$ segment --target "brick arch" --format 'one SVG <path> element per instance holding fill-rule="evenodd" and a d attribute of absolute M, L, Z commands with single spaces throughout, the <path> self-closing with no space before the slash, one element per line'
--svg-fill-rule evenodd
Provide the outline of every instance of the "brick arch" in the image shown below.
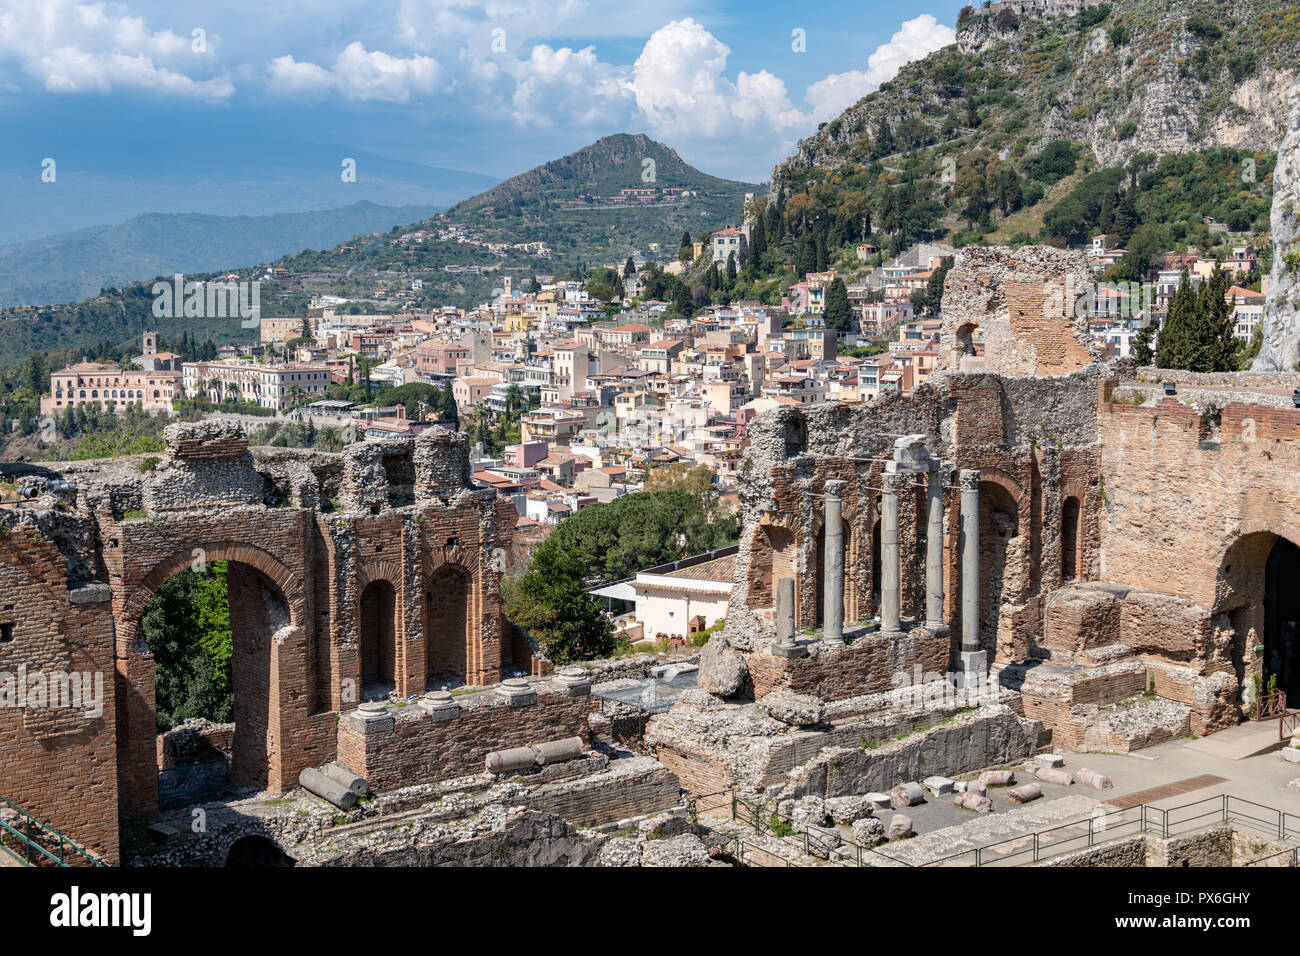
<path fill-rule="evenodd" d="M 476 582 L 483 567 L 481 549 L 477 547 L 465 547 L 460 545 L 430 546 L 427 551 L 428 560 L 424 561 L 424 571 L 422 583 L 426 585 L 435 572 L 447 565 L 453 565 L 463 569 Z"/>
<path fill-rule="evenodd" d="M 256 569 L 276 586 L 285 602 L 292 625 L 301 626 L 305 613 L 305 596 L 301 578 L 289 570 L 279 559 L 258 547 L 241 542 L 221 541 L 210 543 L 196 543 L 185 546 L 154 566 L 124 601 L 118 620 L 120 629 L 118 638 L 119 656 L 131 650 L 141 652 L 135 645 L 140 637 L 138 629 L 140 620 L 148 603 L 164 583 L 181 571 L 191 567 L 195 561 L 194 550 L 203 550 L 205 562 L 224 561 L 237 563 Z"/>
<path fill-rule="evenodd" d="M 265 550 L 241 541 L 189 542 L 153 566 L 121 603 L 121 611 L 115 614 L 118 781 L 121 813 L 128 818 L 151 818 L 158 813 L 158 769 L 156 749 L 156 682 L 153 660 L 139 627 L 147 604 L 163 584 L 195 562 L 194 550 L 202 548 L 204 561 L 224 561 L 251 569 L 275 589 L 287 613 L 296 638 L 281 647 L 274 641 L 263 641 L 263 659 L 249 663 L 258 670 L 244 670 L 245 675 L 261 674 L 273 689 L 276 681 L 270 676 L 278 667 L 283 678 L 286 666 L 306 666 L 304 644 L 306 609 L 304 582 L 281 561 Z M 272 693 L 265 694 L 265 708 L 257 708 L 261 693 L 245 699 L 253 702 L 252 710 L 240 714 L 239 667 L 235 665 L 236 735 L 232 744 L 231 781 L 281 792 L 296 778 L 297 768 L 286 765 L 284 742 L 293 731 L 293 716 Z M 236 626 L 232 601 L 232 629 Z"/>
<path fill-rule="evenodd" d="M 1095 576 L 1092 570 L 1093 543 L 1090 539 L 1090 529 L 1094 528 L 1093 521 L 1094 509 L 1092 503 L 1095 494 L 1090 496 L 1088 486 L 1079 482 L 1071 482 L 1061 487 L 1059 497 L 1062 565 L 1067 548 L 1065 537 L 1064 516 L 1067 503 L 1071 498 L 1078 502 L 1077 526 L 1075 530 L 1074 552 L 1075 560 L 1075 579 L 1079 581 L 1092 580 Z"/>
<path fill-rule="evenodd" d="M 426 679 L 433 679 L 458 675 L 467 680 L 473 656 L 472 647 L 476 631 L 475 622 L 482 615 L 475 571 L 461 562 L 443 561 L 429 572 L 425 580 L 426 597 L 423 602 L 422 627 L 424 640 Z"/>
<path fill-rule="evenodd" d="M 374 560 L 358 567 L 357 572 L 357 591 L 358 595 L 373 581 L 386 581 L 391 584 L 397 592 L 400 600 L 404 578 L 403 566 L 399 563 L 391 560 Z"/>
<path fill-rule="evenodd" d="M 994 468 L 981 468 L 979 478 L 980 483 L 994 484 L 1006 491 L 1016 505 L 1018 528 L 1023 529 L 1029 527 L 1030 519 L 1030 498 L 1013 477 L 1000 469 Z"/>

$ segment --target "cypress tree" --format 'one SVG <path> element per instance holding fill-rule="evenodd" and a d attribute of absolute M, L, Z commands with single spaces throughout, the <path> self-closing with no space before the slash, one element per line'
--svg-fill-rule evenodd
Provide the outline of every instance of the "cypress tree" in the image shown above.
<path fill-rule="evenodd" d="M 767 247 L 766 232 L 763 221 L 764 217 L 760 215 L 755 217 L 755 221 L 751 229 L 751 233 L 748 254 L 748 259 L 758 265 Z"/>
<path fill-rule="evenodd" d="M 846 285 L 838 275 L 830 284 L 826 293 L 824 309 L 824 319 L 826 327 L 841 332 L 847 332 L 852 326 L 852 310 L 847 293 Z"/>
<path fill-rule="evenodd" d="M 1196 315 L 1196 294 L 1191 286 L 1188 272 L 1185 267 L 1181 274 L 1179 287 L 1173 297 L 1159 339 L 1156 355 L 1156 365 L 1160 368 L 1188 368 L 1194 346 L 1194 326 Z"/>

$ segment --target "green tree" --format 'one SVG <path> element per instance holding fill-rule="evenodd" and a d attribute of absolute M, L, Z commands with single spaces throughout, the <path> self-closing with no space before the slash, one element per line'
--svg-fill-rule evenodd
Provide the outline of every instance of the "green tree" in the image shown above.
<path fill-rule="evenodd" d="M 1148 322 L 1139 328 L 1138 332 L 1133 337 L 1130 348 L 1132 356 L 1139 367 L 1143 367 L 1151 365 L 1153 358 L 1152 340 L 1156 329 L 1155 322 Z"/>
<path fill-rule="evenodd" d="M 824 319 L 826 327 L 842 333 L 847 332 L 851 329 L 853 316 L 851 305 L 848 296 L 846 286 L 841 277 L 837 276 L 832 281 L 827 289 L 824 307 Z"/>
<path fill-rule="evenodd" d="M 584 565 L 574 555 L 544 547 L 539 550 L 528 571 L 517 581 L 507 582 L 504 588 L 504 608 L 508 619 L 521 627 L 540 644 L 551 661 L 558 664 L 610 655 L 615 647 L 612 625 L 595 598 L 586 593 L 583 586 Z"/>
<path fill-rule="evenodd" d="M 232 645 L 228 601 L 228 565 L 224 562 L 210 562 L 204 571 L 184 570 L 165 582 L 147 605 L 140 625 L 154 657 L 158 731 L 165 731 L 192 717 L 204 717 L 217 722 L 227 722 L 234 718 L 231 676 Z"/>

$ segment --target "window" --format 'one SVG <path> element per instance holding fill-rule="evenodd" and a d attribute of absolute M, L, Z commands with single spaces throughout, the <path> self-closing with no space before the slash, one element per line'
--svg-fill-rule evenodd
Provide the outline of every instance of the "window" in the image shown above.
<path fill-rule="evenodd" d="M 6 623 L 0 623 L 0 643 L 8 643 L 13 641 L 14 637 L 14 624 L 10 622 Z"/>

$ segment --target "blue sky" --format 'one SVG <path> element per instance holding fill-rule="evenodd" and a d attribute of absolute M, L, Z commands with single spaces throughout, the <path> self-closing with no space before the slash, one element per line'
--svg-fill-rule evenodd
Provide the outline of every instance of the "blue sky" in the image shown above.
<path fill-rule="evenodd" d="M 341 155 L 360 154 L 503 178 L 615 132 L 645 132 L 677 149 L 688 162 L 717 175 L 760 182 L 798 140 L 895 73 L 901 65 L 951 41 L 958 0 L 931 0 L 922 7 L 886 3 L 658 0 L 649 4 L 610 0 L 215 0 L 183 5 L 155 0 L 92 4 L 72 0 L 0 0 L 0 194 L 27 233 L 38 235 L 122 211 L 323 208 L 361 197 L 390 202 L 438 200 L 395 166 L 366 184 L 375 163 L 358 163 L 359 190 L 334 188 Z M 60 190 L 34 190 L 45 157 L 57 159 Z M 457 190 L 474 192 L 474 181 L 459 181 Z M 795 52 L 796 31 L 802 31 L 804 52 Z"/>

